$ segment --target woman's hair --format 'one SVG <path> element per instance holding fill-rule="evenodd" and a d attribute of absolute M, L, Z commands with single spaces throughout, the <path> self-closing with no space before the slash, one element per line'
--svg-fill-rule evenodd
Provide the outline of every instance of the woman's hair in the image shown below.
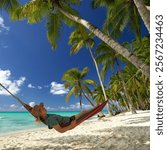
<path fill-rule="evenodd" d="M 43 103 L 38 104 L 40 105 L 35 105 L 32 109 L 32 113 L 36 118 L 36 122 L 39 123 L 41 122 L 41 119 L 40 119 L 42 111 L 41 113 L 42 108 L 41 110 L 42 107 L 43 109 L 44 105 Z"/>

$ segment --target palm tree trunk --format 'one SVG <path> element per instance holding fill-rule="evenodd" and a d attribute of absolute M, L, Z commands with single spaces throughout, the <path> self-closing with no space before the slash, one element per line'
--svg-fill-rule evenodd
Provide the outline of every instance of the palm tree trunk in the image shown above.
<path fill-rule="evenodd" d="M 59 5 L 55 3 L 56 8 L 63 14 L 67 17 L 75 22 L 80 24 L 82 25 L 86 28 L 91 32 L 93 33 L 108 45 L 117 52 L 124 57 L 129 61 L 135 66 L 139 69 L 141 69 L 144 74 L 149 78 L 150 78 L 150 67 L 148 65 L 144 64 L 144 62 L 140 59 L 128 51 L 128 49 L 127 49 L 112 39 L 112 38 L 105 34 L 96 27 L 87 21 L 77 16 L 71 14 L 67 12 Z"/>
<path fill-rule="evenodd" d="M 84 96 L 93 107 L 95 107 L 95 106 L 87 96 L 83 90 L 82 88 L 81 90 Z M 100 117 L 104 117 L 105 115 L 101 112 L 98 113 Z"/>
<path fill-rule="evenodd" d="M 82 92 L 84 96 L 93 107 L 95 106 L 91 101 L 86 95 L 84 91 L 82 89 Z"/>
<path fill-rule="evenodd" d="M 105 101 L 107 100 L 107 97 L 103 84 L 99 71 L 97 63 L 94 57 L 90 47 L 89 46 L 89 51 L 93 60 L 93 61 L 95 65 L 96 70 L 100 83 L 103 93 Z M 112 115 L 112 113 L 110 109 L 109 102 L 107 102 L 107 109 L 110 116 Z"/>
<path fill-rule="evenodd" d="M 136 6 L 141 17 L 144 22 L 144 23 L 150 33 L 150 12 L 145 5 L 143 1 L 144 0 L 133 0 Z"/>
<path fill-rule="evenodd" d="M 123 100 L 123 101 L 125 105 L 127 110 L 130 111 L 129 105 L 126 101 L 124 97 Z"/>
<path fill-rule="evenodd" d="M 134 106 L 133 105 L 131 98 L 128 93 L 126 88 L 126 84 L 125 84 L 121 70 L 120 66 L 117 59 L 116 58 L 116 63 L 118 67 L 119 73 L 120 71 L 120 76 L 122 83 L 125 96 L 128 101 L 129 99 L 130 112 L 131 110 L 132 114 L 136 114 L 137 113 Z"/>

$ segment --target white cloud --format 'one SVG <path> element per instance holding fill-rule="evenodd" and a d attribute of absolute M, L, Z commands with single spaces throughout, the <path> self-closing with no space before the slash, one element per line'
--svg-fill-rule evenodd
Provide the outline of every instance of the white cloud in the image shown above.
<path fill-rule="evenodd" d="M 71 105 L 67 107 L 61 106 L 58 108 L 61 110 L 79 110 L 80 108 L 80 103 L 78 102 L 79 103 L 71 104 Z M 91 109 L 92 107 L 92 106 L 88 104 L 83 104 L 82 102 L 82 109 Z"/>
<path fill-rule="evenodd" d="M 28 88 L 37 89 L 41 90 L 43 88 L 40 86 L 35 86 L 30 83 L 29 85 L 28 83 Z"/>
<path fill-rule="evenodd" d="M 37 104 L 35 102 L 31 102 L 28 104 L 32 107 L 33 107 Z"/>
<path fill-rule="evenodd" d="M 45 88 L 49 88 L 49 85 L 44 85 Z"/>
<path fill-rule="evenodd" d="M 65 89 L 64 84 L 57 83 L 55 82 L 51 82 L 50 86 L 51 85 L 50 93 L 52 93 L 54 95 L 60 95 L 67 94 L 69 90 L 67 89 Z"/>
<path fill-rule="evenodd" d="M 37 87 L 40 91 L 42 88 L 41 86 L 37 86 Z"/>
<path fill-rule="evenodd" d="M 11 29 L 4 24 L 4 19 L 0 16 L 0 32 L 5 31 L 9 31 Z"/>
<path fill-rule="evenodd" d="M 13 80 L 12 82 L 11 77 L 11 71 L 9 70 L 1 70 L 0 68 L 0 83 L 2 83 L 8 90 L 14 94 L 17 94 L 20 90 L 20 86 L 23 84 L 26 79 L 25 77 L 21 77 L 17 80 Z M 0 88 L 0 95 L 9 95 L 4 89 Z"/>
<path fill-rule="evenodd" d="M 28 83 L 28 88 L 35 88 L 35 86 L 34 86 L 30 83 L 29 85 Z"/>
<path fill-rule="evenodd" d="M 25 111 L 25 108 L 22 106 L 14 104 L 10 104 L 12 105 L 2 105 L 4 106 L 0 107 L 0 111 Z"/>
<path fill-rule="evenodd" d="M 18 108 L 18 106 L 14 104 L 12 104 L 11 106 L 10 104 L 10 108 L 15 108 L 13 109 Z"/>

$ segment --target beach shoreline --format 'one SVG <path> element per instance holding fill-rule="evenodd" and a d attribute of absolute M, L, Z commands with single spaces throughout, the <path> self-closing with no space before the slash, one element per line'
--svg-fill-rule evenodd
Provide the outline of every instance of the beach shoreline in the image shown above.
<path fill-rule="evenodd" d="M 58 149 L 67 150 L 87 149 L 100 150 L 105 150 L 109 149 L 116 150 L 150 150 L 150 123 L 149 119 L 150 113 L 149 111 L 138 111 L 137 110 L 138 114 L 131 114 L 130 112 L 122 113 L 118 115 L 111 117 L 107 116 L 100 120 L 96 118 L 84 122 L 78 126 L 74 129 L 66 132 L 62 134 L 54 130 L 55 129 L 50 130 L 46 127 L 42 127 L 19 132 L 6 135 L 0 136 L 0 149 L 3 150 L 17 149 L 18 150 L 46 150 L 60 150 Z"/>

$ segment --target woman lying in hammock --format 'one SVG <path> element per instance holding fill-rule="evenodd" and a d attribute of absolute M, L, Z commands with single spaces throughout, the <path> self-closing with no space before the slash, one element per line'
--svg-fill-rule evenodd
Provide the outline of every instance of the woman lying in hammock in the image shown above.
<path fill-rule="evenodd" d="M 79 124 L 76 121 L 79 117 L 88 112 L 86 111 L 82 111 L 80 114 L 69 117 L 62 116 L 54 114 L 47 114 L 47 110 L 45 108 L 43 103 L 40 103 L 40 105 L 35 105 L 32 110 L 31 113 L 37 118 L 36 120 L 37 122 L 41 122 L 45 123 L 48 127 L 50 129 L 54 128 L 57 131 L 61 133 L 63 133 L 76 127 Z M 61 127 L 61 124 L 69 124 L 69 125 L 65 127 Z"/>

